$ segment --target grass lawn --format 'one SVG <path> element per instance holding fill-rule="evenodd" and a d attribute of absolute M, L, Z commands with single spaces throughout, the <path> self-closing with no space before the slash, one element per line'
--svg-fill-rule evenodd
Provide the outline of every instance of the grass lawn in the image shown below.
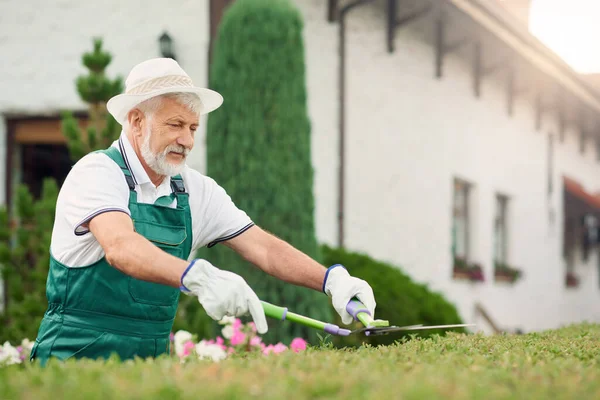
<path fill-rule="evenodd" d="M 72 361 L 42 369 L 34 365 L 14 365 L 0 369 L 0 398 L 5 400 L 46 398 L 109 399 L 244 399 L 248 398 L 271 399 L 390 399 L 600 399 L 600 325 L 581 324 L 550 331 L 521 335 L 494 336 L 449 334 L 431 339 L 414 339 L 394 346 L 340 350 L 327 347 L 311 348 L 299 353 L 287 352 L 267 356 L 255 355 L 246 358 L 234 357 L 220 362 L 198 361 L 182 364 L 172 359 L 130 362 Z"/>

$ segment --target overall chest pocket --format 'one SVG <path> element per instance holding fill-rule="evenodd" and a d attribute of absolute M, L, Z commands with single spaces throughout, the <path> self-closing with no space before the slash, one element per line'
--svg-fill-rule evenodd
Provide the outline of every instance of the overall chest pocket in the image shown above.
<path fill-rule="evenodd" d="M 172 255 L 181 259 L 185 259 L 184 254 L 184 244 L 187 238 L 187 232 L 185 226 L 175 226 L 163 225 L 152 222 L 135 220 L 134 225 L 136 232 L 140 234 L 164 251 Z M 174 304 L 178 298 L 179 294 L 179 289 L 156 283 L 144 281 L 130 277 L 129 284 L 129 293 L 136 302 L 154 305 L 165 306 L 170 306 Z M 161 268 L 169 268 L 171 265 L 165 265 Z"/>

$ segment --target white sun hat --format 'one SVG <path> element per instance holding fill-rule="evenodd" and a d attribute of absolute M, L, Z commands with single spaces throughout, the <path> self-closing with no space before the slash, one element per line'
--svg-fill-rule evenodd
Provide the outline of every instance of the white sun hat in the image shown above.
<path fill-rule="evenodd" d="M 220 107 L 223 102 L 223 97 L 217 92 L 209 89 L 194 86 L 192 80 L 176 61 L 170 58 L 154 58 L 141 62 L 133 67 L 128 76 L 125 83 L 125 93 L 114 96 L 107 103 L 107 109 L 122 126 L 126 120 L 128 112 L 142 102 L 156 96 L 169 93 L 196 93 L 202 102 L 201 115 L 206 114 Z"/>

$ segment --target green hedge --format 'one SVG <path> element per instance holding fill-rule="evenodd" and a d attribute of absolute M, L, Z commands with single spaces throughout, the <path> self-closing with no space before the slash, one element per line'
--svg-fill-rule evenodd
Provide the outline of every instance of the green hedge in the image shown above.
<path fill-rule="evenodd" d="M 455 306 L 445 299 L 442 295 L 431 290 L 426 285 L 415 282 L 398 267 L 376 260 L 364 254 L 322 245 L 322 252 L 325 265 L 343 264 L 353 276 L 366 280 L 373 289 L 377 304 L 375 318 L 388 320 L 391 325 L 400 326 L 418 324 L 432 325 L 447 324 L 458 324 L 463 323 Z M 365 342 L 374 345 L 388 345 L 405 337 L 409 339 L 412 334 L 418 337 L 429 337 L 433 335 L 444 335 L 443 331 L 437 330 L 426 330 L 402 332 L 376 337 L 367 337 L 363 335 L 355 335 L 344 338 L 334 337 L 333 341 L 336 346 L 355 346 Z M 455 328 L 452 332 L 466 332 L 461 328 Z M 341 324 L 339 316 L 336 323 Z M 357 323 L 356 328 L 361 326 Z"/>
<path fill-rule="evenodd" d="M 184 364 L 166 357 L 147 361 L 139 359 L 128 363 L 79 360 L 71 359 L 63 363 L 51 362 L 44 369 L 36 364 L 14 365 L 0 369 L 0 399 L 55 399 L 59 398 L 129 400 L 134 398 L 147 400 L 194 399 L 331 399 L 401 399 L 490 400 L 525 399 L 529 400 L 600 399 L 600 374 L 598 348 L 600 340 L 600 325 L 578 324 L 555 330 L 519 335 L 449 335 L 440 339 L 414 340 L 399 346 L 345 350 L 324 348 L 311 348 L 299 353 L 289 352 L 268 355 L 233 355 L 217 364 L 193 359 Z"/>

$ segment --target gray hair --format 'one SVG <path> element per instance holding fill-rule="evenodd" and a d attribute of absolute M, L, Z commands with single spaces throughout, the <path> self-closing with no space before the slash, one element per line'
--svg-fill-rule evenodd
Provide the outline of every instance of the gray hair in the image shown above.
<path fill-rule="evenodd" d="M 170 93 L 153 97 L 139 104 L 136 108 L 140 110 L 149 119 L 151 119 L 153 115 L 160 106 L 165 98 L 173 99 L 198 116 L 200 115 L 203 105 L 200 99 L 196 94 L 192 93 L 179 92 L 177 93 Z M 123 127 L 127 132 L 128 126 L 128 120 L 125 120 Z"/>

